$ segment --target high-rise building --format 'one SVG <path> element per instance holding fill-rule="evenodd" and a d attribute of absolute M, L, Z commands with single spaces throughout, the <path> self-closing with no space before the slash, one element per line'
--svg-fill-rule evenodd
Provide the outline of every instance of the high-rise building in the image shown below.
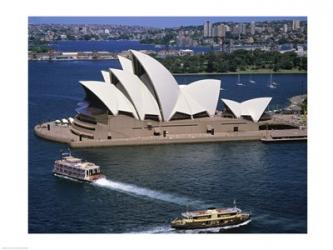
<path fill-rule="evenodd" d="M 213 26 L 212 29 L 212 37 L 217 37 L 218 35 L 218 26 Z"/>
<path fill-rule="evenodd" d="M 204 37 L 212 37 L 212 24 L 208 21 L 207 20 L 204 24 Z"/>
<path fill-rule="evenodd" d="M 241 28 L 240 32 L 241 30 L 241 34 L 246 34 L 246 23 L 242 23 L 240 27 Z"/>
<path fill-rule="evenodd" d="M 236 25 L 232 27 L 232 33 L 235 35 L 239 35 L 241 32 L 241 28 L 239 24 L 236 24 Z"/>
<path fill-rule="evenodd" d="M 224 24 L 221 24 L 217 26 L 217 36 L 220 37 L 225 37 L 226 29 Z"/>
<path fill-rule="evenodd" d="M 250 31 L 251 35 L 254 35 L 255 33 L 255 23 L 256 22 L 252 21 L 250 27 Z"/>
<path fill-rule="evenodd" d="M 226 25 L 224 25 L 225 29 L 226 32 L 230 32 L 231 31 L 230 26 Z"/>
<path fill-rule="evenodd" d="M 284 24 L 283 29 L 284 33 L 287 33 L 288 31 L 288 25 L 286 24 Z"/>
<path fill-rule="evenodd" d="M 293 20 L 292 26 L 292 30 L 298 30 L 300 27 L 300 20 Z"/>
<path fill-rule="evenodd" d="M 209 30 L 208 32 L 209 26 L 209 21 L 208 21 L 204 23 L 203 31 L 203 35 L 204 37 L 208 37 Z"/>

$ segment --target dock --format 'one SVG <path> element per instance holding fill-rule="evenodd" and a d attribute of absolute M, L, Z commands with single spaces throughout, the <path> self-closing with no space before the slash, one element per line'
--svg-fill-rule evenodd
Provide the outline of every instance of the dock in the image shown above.
<path fill-rule="evenodd" d="M 298 130 L 286 130 L 280 131 L 282 130 L 276 131 L 267 131 L 266 135 L 262 138 L 260 140 L 264 143 L 271 143 L 294 142 L 292 141 L 298 142 L 303 141 L 303 142 L 307 141 L 307 130 L 305 129 L 300 129 Z"/>

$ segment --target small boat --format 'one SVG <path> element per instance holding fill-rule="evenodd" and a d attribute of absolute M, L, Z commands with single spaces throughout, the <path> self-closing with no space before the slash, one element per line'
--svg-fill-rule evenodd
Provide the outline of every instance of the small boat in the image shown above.
<path fill-rule="evenodd" d="M 234 207 L 230 208 L 209 208 L 206 210 L 201 210 L 186 212 L 181 214 L 182 216 L 181 218 L 177 218 L 171 221 L 171 227 L 177 229 L 181 229 L 185 230 L 190 229 L 197 229 L 218 228 L 216 227 L 222 228 L 235 225 L 246 224 L 251 221 L 251 217 L 250 213 L 242 212 L 242 210 L 236 207 L 235 201 L 234 203 Z"/>
<path fill-rule="evenodd" d="M 238 80 L 236 84 L 238 86 L 245 86 L 245 84 L 240 82 L 240 74 L 238 74 Z"/>
<path fill-rule="evenodd" d="M 272 75 L 271 73 L 270 77 L 270 81 L 268 85 L 269 88 L 273 89 L 277 88 L 278 82 L 277 84 L 274 80 L 273 82 Z"/>
<path fill-rule="evenodd" d="M 100 167 L 91 162 L 83 161 L 82 159 L 78 158 L 72 156 L 70 151 L 62 153 L 62 159 L 55 161 L 53 170 L 53 174 L 56 176 L 76 180 L 88 182 L 93 182 L 97 180 L 106 177 L 101 174 Z"/>
<path fill-rule="evenodd" d="M 252 79 L 252 75 L 250 75 L 250 78 L 249 83 L 254 84 L 256 83 L 256 81 Z"/>

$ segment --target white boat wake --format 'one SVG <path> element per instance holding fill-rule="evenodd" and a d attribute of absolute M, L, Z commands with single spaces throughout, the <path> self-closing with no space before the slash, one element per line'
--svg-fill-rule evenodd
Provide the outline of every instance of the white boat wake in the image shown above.
<path fill-rule="evenodd" d="M 236 225 L 225 226 L 220 228 L 221 229 L 226 229 L 224 230 L 236 228 L 247 225 L 248 224 L 253 220 L 250 219 L 246 221 Z"/>
<path fill-rule="evenodd" d="M 148 234 L 154 234 L 169 233 L 167 234 L 174 233 L 184 233 L 188 234 L 205 233 L 219 233 L 219 232 L 223 233 L 223 231 L 236 228 L 247 225 L 251 222 L 251 219 L 236 225 L 225 226 L 223 227 L 217 227 L 202 229 L 195 229 L 181 230 L 177 230 L 170 227 L 172 226 L 167 225 L 148 228 L 144 230 L 140 231 L 135 231 L 129 233 Z"/>
<path fill-rule="evenodd" d="M 189 198 L 184 196 L 180 196 L 172 194 L 159 191 L 155 191 L 150 189 L 137 186 L 136 185 L 118 182 L 103 178 L 93 182 L 93 186 L 94 185 L 125 193 L 132 195 L 144 197 L 162 201 L 176 204 L 184 206 L 193 206 L 197 207 L 206 206 L 203 202 L 195 200 Z"/>
<path fill-rule="evenodd" d="M 141 231 L 133 231 L 129 233 L 134 234 L 153 234 L 170 233 L 174 233 L 177 231 L 174 229 L 170 227 L 172 226 L 166 225 L 161 225 L 163 226 L 158 226 L 145 229 Z"/>
<path fill-rule="evenodd" d="M 196 229 L 182 230 L 178 230 L 175 232 L 184 233 L 217 233 L 222 232 L 226 230 L 232 229 L 247 225 L 248 224 L 251 222 L 251 219 L 248 220 L 239 224 L 226 226 L 219 227 L 215 227 L 202 229 Z"/>

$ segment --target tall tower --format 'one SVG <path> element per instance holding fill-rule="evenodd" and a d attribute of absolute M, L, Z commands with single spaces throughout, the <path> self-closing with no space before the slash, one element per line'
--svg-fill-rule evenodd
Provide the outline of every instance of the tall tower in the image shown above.
<path fill-rule="evenodd" d="M 212 31 L 212 23 L 209 23 L 208 28 L 209 33 L 208 31 L 209 38 L 210 37 L 212 37 L 213 36 Z"/>
<path fill-rule="evenodd" d="M 212 35 L 212 24 L 208 21 L 207 20 L 204 24 L 204 37 L 211 37 Z"/>
<path fill-rule="evenodd" d="M 284 24 L 283 29 L 284 33 L 287 33 L 288 31 L 288 25 L 286 24 Z"/>
<path fill-rule="evenodd" d="M 242 23 L 240 27 L 241 28 L 240 32 L 241 30 L 241 34 L 246 34 L 246 23 Z"/>
<path fill-rule="evenodd" d="M 300 20 L 293 20 L 292 26 L 292 30 L 298 30 L 300 27 Z"/>
<path fill-rule="evenodd" d="M 254 35 L 255 33 L 255 23 L 256 22 L 252 21 L 250 27 L 250 31 L 251 35 Z"/>
<path fill-rule="evenodd" d="M 217 26 L 217 36 L 220 37 L 225 37 L 225 31 L 226 33 L 225 25 L 223 24 L 221 24 Z"/>
<path fill-rule="evenodd" d="M 212 33 L 211 37 L 218 37 L 218 26 L 213 26 L 212 29 Z"/>

